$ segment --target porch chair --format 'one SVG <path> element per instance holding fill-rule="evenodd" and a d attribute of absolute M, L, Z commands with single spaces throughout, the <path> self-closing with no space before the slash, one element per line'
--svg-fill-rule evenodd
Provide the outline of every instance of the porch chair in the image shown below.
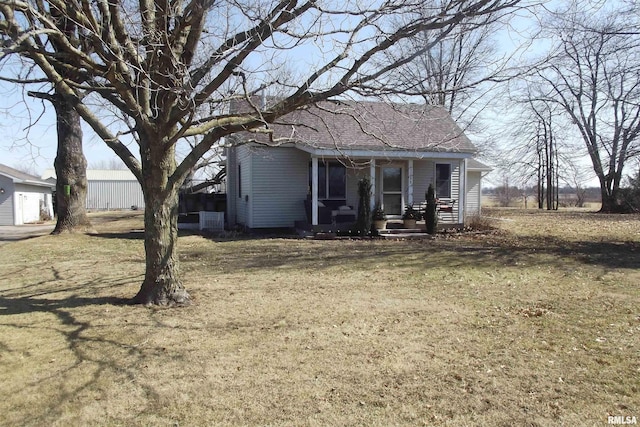
<path fill-rule="evenodd" d="M 447 200 L 438 200 L 437 203 L 437 213 L 439 217 L 439 219 L 444 219 L 441 213 L 450 213 L 453 220 L 453 215 L 454 207 L 456 200 L 457 199 L 449 199 Z"/>
<path fill-rule="evenodd" d="M 326 199 L 318 200 L 318 224 L 329 224 L 353 222 L 355 221 L 355 213 L 352 206 L 346 206 L 346 200 L 342 199 L 336 200 Z M 312 213 L 311 210 L 312 201 L 308 198 L 304 200 L 305 209 L 308 223 L 311 224 Z M 342 208 L 348 208 L 343 211 Z"/>

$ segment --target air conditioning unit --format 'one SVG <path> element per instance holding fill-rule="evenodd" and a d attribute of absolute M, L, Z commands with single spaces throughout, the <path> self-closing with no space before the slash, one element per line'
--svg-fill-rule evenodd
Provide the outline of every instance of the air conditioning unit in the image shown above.
<path fill-rule="evenodd" d="M 224 212 L 199 211 L 199 229 L 201 230 L 220 231 L 224 231 Z"/>

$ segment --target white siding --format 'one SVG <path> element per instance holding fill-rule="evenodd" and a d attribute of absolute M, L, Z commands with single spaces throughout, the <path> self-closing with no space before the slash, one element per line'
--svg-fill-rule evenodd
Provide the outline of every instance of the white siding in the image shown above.
<path fill-rule="evenodd" d="M 459 209 L 461 205 L 460 200 L 460 174 L 462 169 L 460 166 L 460 161 L 455 161 L 450 162 L 451 166 L 451 199 L 455 200 L 453 212 L 449 213 L 443 213 L 440 218 L 445 222 L 457 223 L 459 216 Z"/>
<path fill-rule="evenodd" d="M 435 163 L 424 160 L 417 161 L 414 161 L 414 196 L 413 194 L 414 203 L 420 203 L 425 201 L 429 184 L 434 183 L 434 179 L 435 173 L 434 168 Z"/>
<path fill-rule="evenodd" d="M 467 172 L 467 185 L 466 208 L 466 213 L 467 217 L 474 215 L 479 215 L 481 211 L 481 198 L 480 200 L 481 192 L 480 184 L 481 182 L 481 172 Z"/>
<path fill-rule="evenodd" d="M 142 189 L 137 180 L 131 181 L 100 181 L 88 180 L 86 205 L 87 209 L 92 210 L 129 209 L 133 206 L 144 208 L 145 204 Z"/>
<path fill-rule="evenodd" d="M 456 207 L 459 203 L 458 202 L 460 198 L 460 175 L 461 171 L 460 162 L 451 162 L 451 172 L 452 176 L 451 189 L 451 199 L 456 199 Z"/>
<path fill-rule="evenodd" d="M 247 225 L 251 228 L 264 228 L 293 227 L 296 221 L 301 221 L 306 219 L 304 203 L 308 193 L 309 167 L 309 155 L 295 148 L 282 148 L 255 150 L 251 163 L 252 192 L 249 196 L 252 200 L 250 207 L 253 213 Z"/>
<path fill-rule="evenodd" d="M 4 188 L 4 193 L 0 194 L 0 225 L 14 225 L 14 184 L 12 180 L 4 176 L 0 176 L 0 188 Z"/>

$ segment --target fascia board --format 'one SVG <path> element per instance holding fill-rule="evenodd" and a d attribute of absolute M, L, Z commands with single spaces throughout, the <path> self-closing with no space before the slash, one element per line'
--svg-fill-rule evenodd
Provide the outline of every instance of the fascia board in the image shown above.
<path fill-rule="evenodd" d="M 416 160 L 425 159 L 459 159 L 472 158 L 474 153 L 468 152 L 444 152 L 403 151 L 398 151 L 384 150 L 380 151 L 368 150 L 344 150 L 316 148 L 307 146 L 297 145 L 295 147 L 314 156 L 321 157 L 369 158 L 398 159 L 412 159 Z"/>

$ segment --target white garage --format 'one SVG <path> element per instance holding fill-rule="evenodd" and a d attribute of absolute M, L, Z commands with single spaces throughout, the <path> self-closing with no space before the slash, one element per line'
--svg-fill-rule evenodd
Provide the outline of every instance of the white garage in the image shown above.
<path fill-rule="evenodd" d="M 50 183 L 33 176 L 4 165 L 0 164 L 0 225 L 20 225 L 39 221 L 43 215 L 53 218 L 52 190 L 54 186 Z"/>

